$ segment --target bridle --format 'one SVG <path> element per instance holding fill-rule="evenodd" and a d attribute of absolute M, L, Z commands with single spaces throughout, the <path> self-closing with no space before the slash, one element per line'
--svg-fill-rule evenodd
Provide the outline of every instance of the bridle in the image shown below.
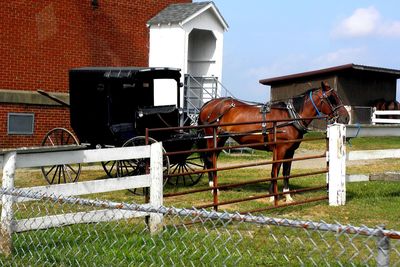
<path fill-rule="evenodd" d="M 322 96 L 319 96 L 319 97 L 321 101 L 321 107 L 324 103 L 328 105 L 330 110 L 331 110 L 330 114 L 325 114 L 319 110 L 317 106 L 314 101 L 312 96 L 317 90 L 309 92 L 309 98 L 313 106 L 317 113 L 318 118 L 319 117 L 327 116 L 329 117 L 329 121 L 331 121 L 335 122 L 339 116 L 337 110 L 345 106 L 338 95 L 335 96 L 338 98 L 340 104 L 336 106 L 335 107 L 329 99 L 330 96 L 326 95 L 334 90 L 331 88 L 329 91 L 325 91 L 321 89 L 322 93 Z"/>

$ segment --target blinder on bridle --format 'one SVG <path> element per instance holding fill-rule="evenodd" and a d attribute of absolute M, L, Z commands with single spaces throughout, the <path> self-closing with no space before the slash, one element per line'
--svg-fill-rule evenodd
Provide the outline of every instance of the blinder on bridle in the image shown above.
<path fill-rule="evenodd" d="M 327 116 L 328 116 L 329 120 L 329 122 L 336 122 L 340 115 L 338 114 L 338 110 L 343 107 L 344 107 L 344 105 L 340 98 L 337 94 L 333 95 L 332 92 L 334 93 L 335 92 L 333 88 L 330 89 L 326 91 L 325 92 L 322 88 L 321 90 L 322 92 L 322 96 L 319 96 L 321 100 L 321 105 L 326 104 L 329 106 L 330 110 L 330 114 L 325 114 L 319 110 L 314 101 L 312 97 L 312 94 L 317 91 L 310 91 L 310 93 L 309 97 L 318 115 L 318 117 Z"/>

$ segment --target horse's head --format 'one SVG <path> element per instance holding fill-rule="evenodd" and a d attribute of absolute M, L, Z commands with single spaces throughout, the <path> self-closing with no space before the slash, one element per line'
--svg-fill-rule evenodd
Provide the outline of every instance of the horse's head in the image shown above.
<path fill-rule="evenodd" d="M 316 108 L 317 114 L 321 113 L 327 115 L 330 121 L 346 124 L 349 122 L 349 115 L 347 110 L 344 106 L 342 101 L 335 91 L 325 82 L 321 82 L 321 88 L 315 91 L 311 97 L 312 102 L 319 103 L 318 106 L 314 104 L 314 108 Z M 313 100 L 317 97 L 317 101 Z"/>

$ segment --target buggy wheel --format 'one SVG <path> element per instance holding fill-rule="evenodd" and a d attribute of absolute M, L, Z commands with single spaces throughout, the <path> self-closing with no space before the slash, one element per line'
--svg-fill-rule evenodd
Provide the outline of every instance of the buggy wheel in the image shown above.
<path fill-rule="evenodd" d="M 199 182 L 202 177 L 204 173 L 190 173 L 197 171 L 206 169 L 205 168 L 200 159 L 200 156 L 194 156 L 192 155 L 184 159 L 180 160 L 176 163 L 172 164 L 171 169 L 171 174 L 181 174 L 176 176 L 170 176 L 167 181 L 170 185 L 179 186 L 181 185 L 186 186 L 191 186 L 195 185 Z"/>
<path fill-rule="evenodd" d="M 78 180 L 81 170 L 81 164 L 63 164 L 61 165 L 55 165 L 51 166 L 41 167 L 42 174 L 49 184 L 56 184 L 75 182 Z M 79 145 L 77 138 L 68 130 L 64 128 L 54 128 L 46 134 L 41 144 L 42 146 L 49 147 L 70 145 L 72 146 Z"/>
<path fill-rule="evenodd" d="M 146 173 L 146 167 L 149 162 L 148 159 L 137 159 L 114 161 L 102 162 L 102 166 L 108 177 L 112 178 L 119 177 L 140 175 Z M 125 142 L 121 147 L 140 146 L 145 145 L 145 136 L 138 136 L 133 138 L 132 138 Z M 170 169 L 168 156 L 163 155 L 163 169 L 164 175 L 168 174 Z M 144 195 L 144 188 L 138 188 L 136 189 L 128 189 L 133 193 L 139 195 Z M 155 139 L 149 137 L 149 144 L 157 142 Z M 163 154 L 165 154 L 165 151 L 163 147 Z M 165 185 L 165 179 L 164 182 Z"/>

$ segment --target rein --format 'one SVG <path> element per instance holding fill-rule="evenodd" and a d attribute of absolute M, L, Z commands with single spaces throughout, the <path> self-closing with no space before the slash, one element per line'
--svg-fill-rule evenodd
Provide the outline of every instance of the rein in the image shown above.
<path fill-rule="evenodd" d="M 314 101 L 312 97 L 313 91 L 310 91 L 309 94 L 309 98 L 313 106 L 317 113 L 318 117 L 322 117 L 323 115 L 319 110 Z"/>
<path fill-rule="evenodd" d="M 330 119 L 332 119 L 336 118 L 339 116 L 335 114 L 338 109 L 345 106 L 343 105 L 345 104 L 341 104 L 334 107 L 330 101 L 329 102 L 328 96 L 327 96 L 325 91 L 322 92 L 322 97 L 319 98 L 324 102 L 321 103 L 325 103 L 326 102 L 329 106 L 331 110 L 331 114 L 333 114 L 333 118 Z M 310 91 L 309 94 L 309 98 L 313 106 L 317 113 L 317 117 L 321 117 L 327 114 L 325 114 L 319 110 L 314 101 L 312 97 L 312 95 L 314 91 Z M 330 89 L 328 92 L 332 91 L 334 89 Z"/>

